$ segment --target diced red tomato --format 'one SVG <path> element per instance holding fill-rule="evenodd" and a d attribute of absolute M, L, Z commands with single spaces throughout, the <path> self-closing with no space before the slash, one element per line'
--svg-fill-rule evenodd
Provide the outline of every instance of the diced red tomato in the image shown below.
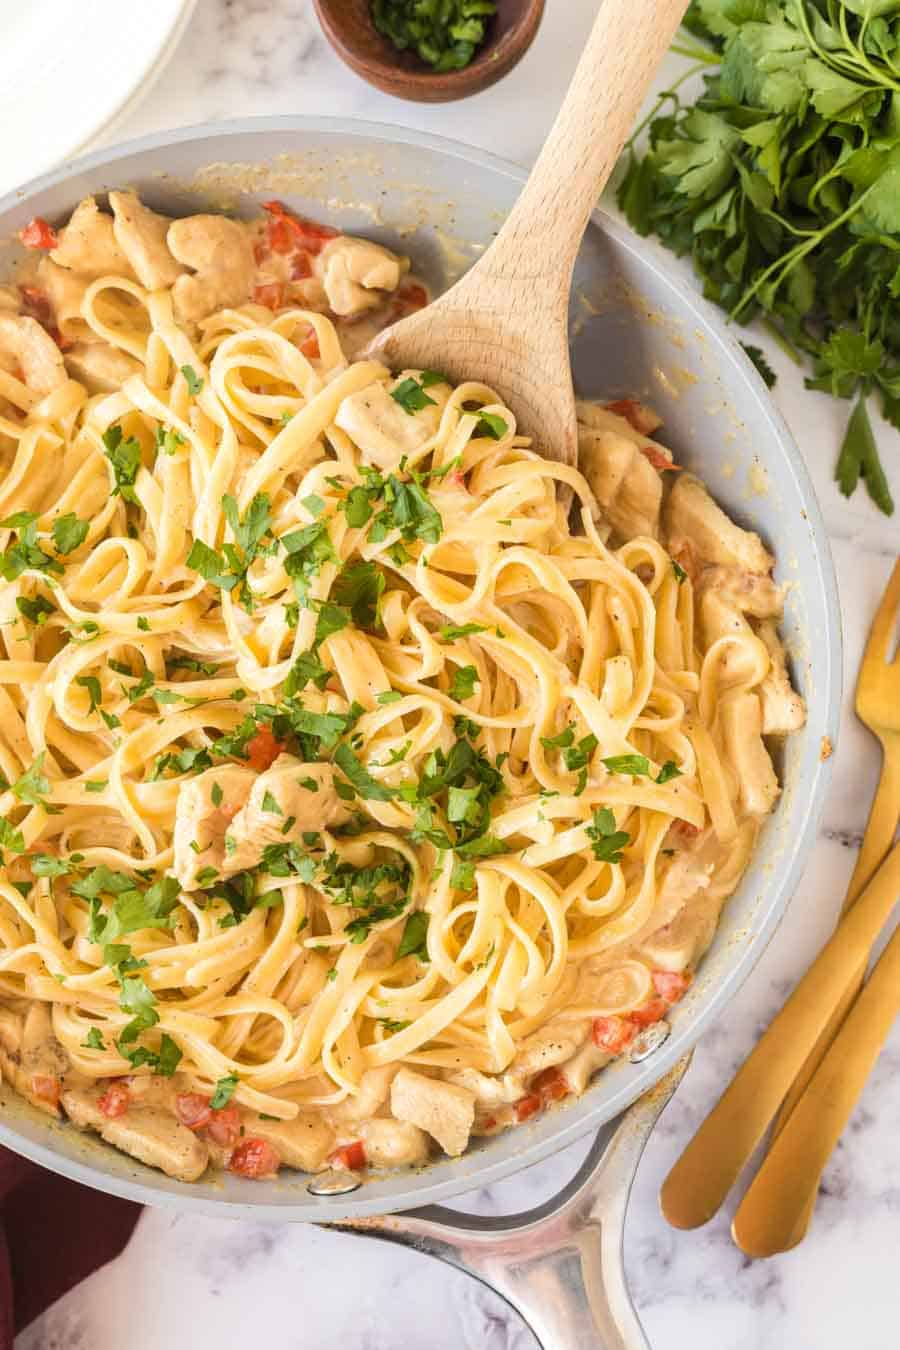
<path fill-rule="evenodd" d="M 237 1143 L 240 1137 L 241 1125 L 240 1114 L 236 1105 L 232 1103 L 218 1110 L 212 1110 L 207 1125 L 209 1136 L 218 1144 L 224 1148 L 231 1148 Z"/>
<path fill-rule="evenodd" d="M 669 471 L 680 471 L 682 466 L 676 464 L 672 461 L 663 453 L 652 446 L 647 445 L 640 447 L 640 451 L 656 470 L 660 472 Z"/>
<path fill-rule="evenodd" d="M 175 1101 L 175 1110 L 180 1123 L 193 1130 L 198 1130 L 208 1125 L 212 1117 L 212 1112 L 210 1106 L 210 1098 L 198 1093 L 178 1094 Z"/>
<path fill-rule="evenodd" d="M 521 1123 L 540 1112 L 545 1104 L 539 1093 L 533 1092 L 519 1099 L 513 1106 L 517 1119 Z"/>
<path fill-rule="evenodd" d="M 337 1149 L 329 1156 L 328 1161 L 332 1166 L 342 1168 L 346 1170 L 355 1171 L 361 1170 L 367 1166 L 367 1157 L 363 1141 L 358 1140 Z"/>
<path fill-rule="evenodd" d="M 651 435 L 659 424 L 658 418 L 636 400 L 625 398 L 607 403 L 605 407 L 611 412 L 623 418 L 638 432 L 645 435 Z"/>
<path fill-rule="evenodd" d="M 32 317 L 45 324 L 49 322 L 51 315 L 51 308 L 49 299 L 44 291 L 36 287 L 23 285 L 19 287 L 25 313 L 28 317 Z"/>
<path fill-rule="evenodd" d="M 658 997 L 652 999 L 642 1007 L 632 1010 L 629 1015 L 629 1020 L 636 1026 L 643 1027 L 648 1026 L 659 1021 L 667 1015 L 669 1006 L 665 999 Z"/>
<path fill-rule="evenodd" d="M 317 334 L 314 329 L 310 329 L 310 331 L 305 339 L 299 345 L 300 352 L 309 359 L 318 359 L 320 356 L 320 351 Z"/>
<path fill-rule="evenodd" d="M 232 1154 L 228 1165 L 231 1171 L 240 1175 L 254 1179 L 275 1175 L 279 1169 L 281 1160 L 275 1149 L 266 1141 L 257 1137 L 248 1137 L 237 1146 Z"/>
<path fill-rule="evenodd" d="M 652 981 L 657 994 L 669 1004 L 679 1001 L 684 995 L 691 983 L 691 975 L 682 973 L 654 970 L 652 974 Z"/>
<path fill-rule="evenodd" d="M 118 1118 L 127 1112 L 131 1100 L 129 1088 L 124 1082 L 113 1080 L 98 1101 L 98 1106 L 101 1112 L 109 1118 Z"/>
<path fill-rule="evenodd" d="M 292 215 L 281 202 L 272 200 L 263 204 L 263 208 L 274 218 L 268 223 L 267 233 L 275 226 L 280 240 L 282 227 L 293 234 L 295 247 L 300 247 L 313 254 L 318 254 L 328 241 L 338 236 L 339 230 Z M 289 248 L 275 251 L 291 252 Z"/>
<path fill-rule="evenodd" d="M 611 1054 L 620 1054 L 635 1036 L 635 1025 L 630 1019 L 615 1015 L 595 1017 L 592 1024 L 592 1038 L 597 1047 Z"/>
<path fill-rule="evenodd" d="M 45 251 L 49 251 L 56 248 L 59 242 L 56 232 L 45 219 L 36 216 L 19 233 L 19 238 L 25 247 Z"/>
<path fill-rule="evenodd" d="M 496 1116 L 490 1116 L 483 1118 L 480 1122 L 481 1129 L 486 1131 L 495 1129 L 498 1123 Z"/>
<path fill-rule="evenodd" d="M 58 1105 L 61 1088 L 60 1080 L 53 1076 L 36 1074 L 31 1077 L 31 1090 L 34 1096 L 55 1106 Z"/>
<path fill-rule="evenodd" d="M 254 286 L 253 295 L 253 301 L 274 311 L 284 307 L 284 287 L 279 283 L 265 283 Z"/>
<path fill-rule="evenodd" d="M 545 1104 L 551 1101 L 560 1100 L 571 1093 L 571 1088 L 564 1074 L 556 1067 L 546 1069 L 536 1076 L 532 1084 L 532 1089 L 538 1093 Z"/>
<path fill-rule="evenodd" d="M 303 280 L 312 276 L 312 269 L 309 254 L 304 251 L 298 251 L 291 261 L 291 280 Z"/>
<path fill-rule="evenodd" d="M 263 772 L 269 768 L 285 748 L 284 743 L 278 740 L 268 725 L 264 725 L 248 740 L 246 747 L 249 766 L 257 772 Z"/>

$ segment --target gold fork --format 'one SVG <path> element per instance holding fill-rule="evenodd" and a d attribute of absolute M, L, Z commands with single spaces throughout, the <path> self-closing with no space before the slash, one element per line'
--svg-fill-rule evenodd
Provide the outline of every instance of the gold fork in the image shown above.
<path fill-rule="evenodd" d="M 760 1141 L 786 1093 L 796 1081 L 801 1092 L 830 1045 L 863 978 L 866 963 L 860 962 L 857 977 L 850 981 L 800 1069 L 773 1026 L 688 1145 L 663 1184 L 661 1199 L 664 1214 L 676 1228 L 694 1228 L 706 1222 L 715 1214 Z M 858 714 L 880 740 L 883 748 L 882 775 L 844 907 L 850 908 L 890 849 L 900 810 L 900 663 L 888 661 L 900 604 L 900 564 L 898 560 L 872 626 L 858 682 L 856 703 Z M 809 1212 L 785 1234 L 786 1246 L 802 1239 L 816 1195 L 812 1184 Z M 760 1090 L 768 1074 L 767 1091 Z"/>
<path fill-rule="evenodd" d="M 855 706 L 858 717 L 880 741 L 882 749 L 881 775 L 857 861 L 841 910 L 841 918 L 849 910 L 879 867 L 891 846 L 900 816 L 900 654 L 892 659 L 900 610 L 900 562 L 898 558 L 875 616 L 857 681 Z M 747 1254 L 768 1255 L 794 1247 L 804 1238 L 813 1214 L 821 1171 L 830 1153 L 830 1148 L 820 1163 L 814 1163 L 812 1153 L 806 1153 L 808 1163 L 795 1185 L 810 1197 L 800 1219 L 791 1219 L 792 1206 L 778 1207 L 779 1190 L 766 1184 L 767 1155 L 756 1178 L 754 1204 L 764 1192 L 768 1200 L 766 1239 L 771 1250 L 761 1253 L 758 1236 L 750 1235 L 750 1206 L 741 1203 L 731 1229 L 736 1243 L 747 1251 L 746 1241 L 752 1241 L 754 1250 Z M 774 1125 L 770 1151 L 837 1036 L 864 980 L 866 965 L 861 965 L 858 975 L 837 1007 L 787 1094 Z"/>

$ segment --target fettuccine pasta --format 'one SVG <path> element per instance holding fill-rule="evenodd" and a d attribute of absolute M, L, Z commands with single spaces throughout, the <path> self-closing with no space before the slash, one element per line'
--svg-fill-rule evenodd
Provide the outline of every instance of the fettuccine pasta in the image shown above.
<path fill-rule="evenodd" d="M 803 703 L 790 687 L 776 625 L 782 602 L 763 543 L 731 522 L 653 436 L 659 419 L 635 401 L 580 405 L 580 469 L 544 458 L 489 387 L 345 355 L 385 322 L 428 298 L 401 257 L 268 206 L 264 224 L 204 215 L 170 223 L 127 193 L 110 193 L 110 214 L 88 198 L 61 231 L 33 221 L 22 238 L 44 253 L 35 278 L 0 296 L 0 641 L 0 1068 L 34 1104 L 187 1181 L 214 1164 L 247 1175 L 420 1164 L 438 1147 L 450 1155 L 584 1088 L 597 1068 L 636 1049 L 685 992 L 779 790 L 765 740 L 802 725 Z"/>

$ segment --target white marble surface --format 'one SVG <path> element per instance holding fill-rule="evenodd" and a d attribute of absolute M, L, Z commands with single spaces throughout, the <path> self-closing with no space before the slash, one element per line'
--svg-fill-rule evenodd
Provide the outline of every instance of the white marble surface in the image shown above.
<path fill-rule="evenodd" d="M 655 1132 L 640 1168 L 627 1222 L 626 1260 L 630 1284 L 651 1343 L 660 1350 L 844 1350 L 894 1350 L 900 1301 L 895 1272 L 900 1192 L 896 1142 L 900 1125 L 900 1031 L 885 1052 L 829 1171 L 811 1235 L 797 1252 L 766 1262 L 749 1263 L 731 1243 L 726 1214 L 695 1234 L 674 1233 L 656 1208 L 659 1183 L 696 1124 L 829 931 L 854 859 L 878 767 L 874 742 L 853 718 L 848 696 L 833 785 L 814 856 L 776 939 L 719 1026 L 701 1043 L 688 1076 Z M 20 1338 L 20 1350 L 153 1350 L 189 1339 L 198 1350 L 262 1344 L 307 1350 L 530 1350 L 535 1342 L 501 1301 L 467 1278 L 403 1250 L 298 1226 L 274 1228 L 203 1220 L 147 1211 L 126 1254 L 62 1300 Z M 596 8 L 596 0 L 551 0 L 539 39 L 519 68 L 492 91 L 454 106 L 427 108 L 376 94 L 338 63 L 318 31 L 309 0 L 202 0 L 175 56 L 144 103 L 107 139 L 121 139 L 168 127 L 234 116 L 301 112 L 349 115 L 436 131 L 527 163 L 533 158 L 562 96 Z M 778 400 L 805 453 L 824 508 L 838 572 L 846 635 L 845 682 L 851 690 L 869 621 L 900 544 L 900 526 L 879 516 L 860 492 L 848 505 L 829 478 L 845 409 L 803 389 L 800 376 L 778 359 Z M 489 1211 L 513 1211 L 556 1189 L 572 1172 L 582 1151 L 581 1146 L 473 1199 Z M 895 496 L 900 500 L 900 436 L 885 432 L 883 442 Z"/>

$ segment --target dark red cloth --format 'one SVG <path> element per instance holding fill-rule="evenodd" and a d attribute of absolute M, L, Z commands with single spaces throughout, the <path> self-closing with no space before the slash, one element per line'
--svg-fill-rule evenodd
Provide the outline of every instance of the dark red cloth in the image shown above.
<path fill-rule="evenodd" d="M 133 1202 L 110 1196 L 68 1180 L 0 1147 L 0 1350 L 13 1350 L 13 1336 L 82 1279 L 119 1254 L 128 1242 L 142 1208 Z"/>

